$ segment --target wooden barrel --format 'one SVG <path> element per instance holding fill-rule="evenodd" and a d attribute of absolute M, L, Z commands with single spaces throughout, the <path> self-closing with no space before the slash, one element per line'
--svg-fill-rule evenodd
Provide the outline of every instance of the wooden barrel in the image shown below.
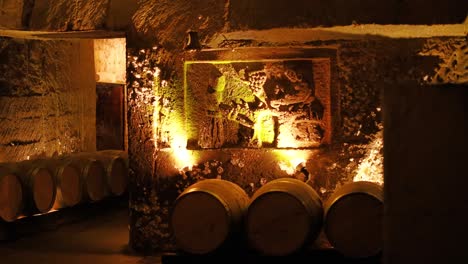
<path fill-rule="evenodd" d="M 72 165 L 70 161 L 66 160 L 53 158 L 41 160 L 40 159 L 39 163 L 47 167 L 54 177 L 57 187 L 57 192 L 56 199 L 54 204 L 54 208 L 56 209 L 68 207 L 71 207 L 81 202 L 83 198 L 83 185 L 79 170 Z"/>
<path fill-rule="evenodd" d="M 56 184 L 52 174 L 47 167 L 34 161 L 24 161 L 12 165 L 13 170 L 21 179 L 23 186 L 23 191 L 25 202 L 25 208 L 24 215 L 31 215 L 39 213 L 48 213 L 53 207 L 56 196 Z"/>
<path fill-rule="evenodd" d="M 72 154 L 63 158 L 67 161 L 74 167 L 78 169 L 81 178 L 84 197 L 86 199 L 93 202 L 102 200 L 108 195 L 108 191 L 106 179 L 106 172 L 104 167 L 101 162 L 86 155 L 82 154 Z"/>
<path fill-rule="evenodd" d="M 96 153 L 103 154 L 114 156 L 118 156 L 125 160 L 127 168 L 128 167 L 129 167 L 128 153 L 126 151 L 122 150 L 115 150 L 111 149 L 107 150 L 100 150 Z"/>
<path fill-rule="evenodd" d="M 248 203 L 248 197 L 244 190 L 234 183 L 225 180 L 217 179 L 205 179 L 190 186 L 176 199 L 171 216 L 171 224 L 177 246 L 184 251 L 193 254 L 206 254 L 214 251 L 227 244 L 237 234 L 241 233 L 243 215 Z"/>
<path fill-rule="evenodd" d="M 125 153 L 122 151 L 116 151 L 99 151 L 92 154 L 92 157 L 100 161 L 104 167 L 106 171 L 106 176 L 108 188 L 112 195 L 118 196 L 123 194 L 127 190 L 128 182 L 128 159 L 125 158 Z"/>
<path fill-rule="evenodd" d="M 23 194 L 21 182 L 17 175 L 13 173 L 6 167 L 0 165 L 0 219 L 9 222 L 16 220 L 21 213 L 23 209 Z"/>
<path fill-rule="evenodd" d="M 298 251 L 305 246 L 307 242 L 313 242 L 317 237 L 321 228 L 323 217 L 323 210 L 322 203 L 319 196 L 312 187 L 301 181 L 293 178 L 280 178 L 267 183 L 255 192 L 249 204 L 246 216 L 246 231 L 249 244 L 252 248 L 261 253 L 267 255 L 277 255 L 275 256 L 287 255 Z"/>
<path fill-rule="evenodd" d="M 326 203 L 325 210 L 324 231 L 331 245 L 337 250 L 346 256 L 354 258 L 361 258 L 375 256 L 381 251 L 383 242 L 383 201 L 383 190 L 381 186 L 375 183 L 369 182 L 353 182 L 343 186 L 335 191 Z"/>

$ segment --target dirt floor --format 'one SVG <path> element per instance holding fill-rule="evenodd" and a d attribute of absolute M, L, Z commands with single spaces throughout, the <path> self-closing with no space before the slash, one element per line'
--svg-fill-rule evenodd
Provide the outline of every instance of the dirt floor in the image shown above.
<path fill-rule="evenodd" d="M 131 251 L 128 247 L 128 210 L 123 202 L 118 206 L 107 207 L 103 210 L 97 210 L 91 214 L 86 210 L 87 216 L 71 223 L 62 224 L 57 227 L 51 222 L 49 229 L 40 232 L 18 235 L 16 239 L 11 241 L 4 241 L 0 243 L 0 263 L 5 264 L 12 264 L 29 263 L 40 264 L 45 263 L 49 264 L 60 263 L 65 263 L 69 264 L 82 263 L 117 264 L 121 263 L 130 264 L 136 263 L 141 264 L 149 263 L 156 264 L 161 263 L 161 258 L 158 256 L 142 256 Z M 24 233 L 26 229 L 34 228 L 34 224 L 28 223 L 22 223 L 21 226 Z M 63 218 L 54 217 L 49 221 L 56 221 Z M 44 228 L 44 224 L 41 225 L 35 224 L 36 228 Z M 14 227 L 19 228 L 20 224 Z"/>

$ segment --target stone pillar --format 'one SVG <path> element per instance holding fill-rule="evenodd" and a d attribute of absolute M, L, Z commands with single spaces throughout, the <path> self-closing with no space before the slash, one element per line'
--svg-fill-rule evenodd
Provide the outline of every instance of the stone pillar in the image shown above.
<path fill-rule="evenodd" d="M 467 85 L 421 86 L 417 83 L 406 82 L 387 86 L 384 92 L 384 160 L 385 186 L 384 259 L 386 264 L 425 263 L 465 263 L 468 259 L 468 213 L 468 197 L 465 192 L 468 185 L 468 115 L 468 89 Z"/>

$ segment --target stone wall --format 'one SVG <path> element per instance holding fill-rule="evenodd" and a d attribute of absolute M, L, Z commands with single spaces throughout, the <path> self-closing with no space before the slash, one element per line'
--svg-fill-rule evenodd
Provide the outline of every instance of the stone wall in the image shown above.
<path fill-rule="evenodd" d="M 265 29 L 279 27 L 308 27 L 346 25 L 355 24 L 443 24 L 462 23 L 466 17 L 467 4 L 462 1 L 439 1 L 407 0 L 403 1 L 395 0 L 380 2 L 369 0 L 334 0 L 298 1 L 280 1 L 259 0 L 255 1 L 243 0 L 230 0 L 229 24 L 232 30 L 259 29 Z"/>
<path fill-rule="evenodd" d="M 445 24 L 464 23 L 468 6 L 467 1 L 457 0 L 446 1 L 400 0 L 380 2 L 370 1 L 274 1 L 260 0 L 192 1 L 185 0 L 97 1 L 93 0 L 65 1 L 36 0 L 34 6 L 20 14 L 30 14 L 30 20 L 21 20 L 23 25 L 35 30 L 50 30 L 59 31 L 112 29 L 127 30 L 127 68 L 129 151 L 131 172 L 130 199 L 130 244 L 135 250 L 151 252 L 174 248 L 168 220 L 172 202 L 187 185 L 203 178 L 221 177 L 238 183 L 250 194 L 265 181 L 288 175 L 271 162 L 274 155 L 264 148 L 245 151 L 229 150 L 216 150 L 209 152 L 186 152 L 176 135 L 184 129 L 179 124 L 185 117 L 182 110 L 184 99 L 184 58 L 193 51 L 184 51 L 187 30 L 196 30 L 203 48 L 274 47 L 322 47 L 333 46 L 337 51 L 337 70 L 332 79 L 338 83 L 340 119 L 334 124 L 338 132 L 332 145 L 308 151 L 305 160 L 315 187 L 324 200 L 336 186 L 351 180 L 367 148 L 367 144 L 381 128 L 383 107 L 381 103 L 382 88 L 391 89 L 393 84 L 408 82 L 419 88 L 432 84 L 449 83 L 466 84 L 466 38 L 459 32 L 446 31 L 434 33 L 434 28 L 426 26 L 426 35 L 415 29 L 409 30 L 387 26 L 369 28 L 368 24 Z M 190 171 L 173 165 L 181 162 L 173 157 L 197 156 L 197 163 Z M 346 24 L 344 28 L 319 29 L 297 33 L 296 28 L 326 27 Z M 264 161 L 265 168 L 253 168 L 258 160 Z M 4 18 L 0 16 L 0 26 L 11 28 Z M 19 11 L 11 12 L 18 22 Z M 395 193 L 399 190 L 386 190 Z"/>
<path fill-rule="evenodd" d="M 73 41 L 39 40 L 1 38 L 0 81 L 0 161 L 5 162 L 19 161 L 39 157 L 79 151 L 94 151 L 96 146 L 95 119 L 95 112 L 96 104 L 92 41 Z"/>
<path fill-rule="evenodd" d="M 307 27 L 348 25 L 353 23 L 364 24 L 448 24 L 461 23 L 465 20 L 468 7 L 467 1 L 459 0 L 442 1 L 434 0 L 392 0 L 379 3 L 369 0 L 364 1 L 322 0 L 311 1 L 259 0 L 192 1 L 180 0 L 173 1 L 167 0 L 158 1 L 154 0 L 107 0 L 103 1 L 91 0 L 3 0 L 0 4 L 0 28 L 16 29 L 21 28 L 40 30 L 60 30 L 58 31 L 103 29 L 112 30 L 126 30 L 134 28 L 138 34 L 153 40 L 154 36 L 148 36 L 165 28 L 172 30 L 158 34 L 169 42 L 169 38 L 163 37 L 166 34 L 178 35 L 183 32 L 184 24 L 198 30 L 220 27 L 226 27 L 232 30 L 259 29 L 282 27 Z"/>
<path fill-rule="evenodd" d="M 315 188 L 324 200 L 338 186 L 352 179 L 362 159 L 368 150 L 366 145 L 382 128 L 382 88 L 387 84 L 399 80 L 410 80 L 422 84 L 434 83 L 437 79 L 436 75 L 454 53 L 463 48 L 464 37 L 430 38 L 431 34 L 418 38 L 408 31 L 396 36 L 385 36 L 399 28 L 386 28 L 382 36 L 370 35 L 361 22 L 375 22 L 390 23 L 397 21 L 435 23 L 452 22 L 461 23 L 466 13 L 455 16 L 424 16 L 422 11 L 419 21 L 408 9 L 411 3 L 401 3 L 399 9 L 394 5 L 381 7 L 380 12 L 388 12 L 383 16 L 365 17 L 362 9 L 354 8 L 349 17 L 336 16 L 340 21 L 323 16 L 314 21 L 308 12 L 313 4 L 309 2 L 284 7 L 280 1 L 269 1 L 267 5 L 261 1 L 226 1 L 225 5 L 217 4 L 209 6 L 194 2 L 172 1 L 141 1 L 141 7 L 133 17 L 134 26 L 130 29 L 128 59 L 127 85 L 129 97 L 129 152 L 132 171 L 130 245 L 137 250 L 150 252 L 173 248 L 174 244 L 169 224 L 169 214 L 172 203 L 180 192 L 191 183 L 204 178 L 222 178 L 235 182 L 251 194 L 264 183 L 277 177 L 292 177 L 278 168 L 277 157 L 265 149 L 253 150 L 213 150 L 205 152 L 173 148 L 177 133 L 183 131 L 179 122 L 184 119 L 184 60 L 197 51 L 183 51 L 186 33 L 190 29 L 197 31 L 202 47 L 232 49 L 246 47 L 335 47 L 337 51 L 337 73 L 332 78 L 338 83 L 340 118 L 335 124 L 337 132 L 333 145 L 315 150 L 308 151 L 304 158 Z M 348 28 L 328 32 L 311 33 L 308 37 L 299 33 L 297 38 L 289 37 L 287 28 L 275 31 L 275 27 L 293 26 L 302 27 L 335 24 L 354 24 Z M 174 156 L 191 156 L 196 162 L 192 169 L 184 168 Z M 300 9 L 304 17 L 296 17 L 291 14 Z M 274 28 L 267 32 L 255 30 L 263 28 Z M 274 39 L 266 40 L 261 37 L 266 34 Z M 183 16 L 188 9 L 195 11 Z M 400 11 L 409 16 L 398 16 Z M 258 168 L 259 160 L 265 165 Z M 167 20 L 167 14 L 171 14 L 171 21 Z M 363 32 L 353 33 L 363 27 Z M 250 30 L 234 32 L 235 29 Z M 255 14 L 247 10 L 257 10 Z M 292 18 L 282 20 L 277 17 Z M 260 8 L 251 9 L 252 5 Z"/>
<path fill-rule="evenodd" d="M 9 29 L 24 29 L 28 28 L 28 24 L 30 19 L 32 9 L 34 4 L 34 0 L 5 0 L 0 2 L 0 29 L 4 28 Z"/>
<path fill-rule="evenodd" d="M 33 30 L 69 31 L 76 30 L 91 30 L 104 28 L 108 8 L 109 4 L 109 0 L 102 1 L 92 0 L 84 0 L 67 1 L 61 0 L 57 1 L 53 0 L 36 0 L 31 13 L 31 18 L 28 25 Z"/>
<path fill-rule="evenodd" d="M 130 202 L 132 224 L 131 231 L 131 245 L 138 250 L 152 250 L 171 249 L 173 245 L 168 220 L 171 204 L 180 192 L 191 183 L 204 178 L 219 178 L 231 180 L 242 186 L 247 193 L 251 194 L 264 183 L 278 177 L 292 177 L 278 168 L 278 157 L 265 150 L 229 150 L 204 152 L 194 151 L 189 154 L 197 160 L 196 165 L 190 170 L 180 171 L 172 165 L 178 162 L 171 155 L 178 155 L 170 148 L 171 138 L 163 139 L 164 135 L 174 135 L 178 118 L 176 113 L 184 115 L 180 103 L 183 99 L 183 68 L 180 62 L 191 52 L 169 52 L 162 46 L 140 50 L 129 50 L 129 56 L 150 62 L 150 69 L 158 69 L 150 74 L 142 75 L 145 64 L 136 71 L 131 65 L 128 87 L 135 96 L 130 96 L 131 111 L 130 120 L 139 121 L 130 126 L 129 156 L 133 156 L 135 194 Z M 336 123 L 338 133 L 334 139 L 334 145 L 308 152 L 305 161 L 315 188 L 325 200 L 336 187 L 352 179 L 367 150 L 367 144 L 382 127 L 382 88 L 394 82 L 403 81 L 412 81 L 421 85 L 433 83 L 441 66 L 446 64 L 445 60 L 464 46 L 464 38 L 443 38 L 399 39 L 376 37 L 349 38 L 346 34 L 325 41 L 277 42 L 261 42 L 254 32 L 249 34 L 249 39 L 231 39 L 221 42 L 218 47 L 224 48 L 247 47 L 258 47 L 260 42 L 262 47 L 305 47 L 326 47 L 331 45 L 337 48 L 337 71 L 334 77 L 340 88 L 339 105 L 341 119 Z M 156 105 L 162 111 L 154 111 Z M 158 78 L 153 78 L 156 71 Z M 155 121 L 158 129 L 154 130 Z"/>

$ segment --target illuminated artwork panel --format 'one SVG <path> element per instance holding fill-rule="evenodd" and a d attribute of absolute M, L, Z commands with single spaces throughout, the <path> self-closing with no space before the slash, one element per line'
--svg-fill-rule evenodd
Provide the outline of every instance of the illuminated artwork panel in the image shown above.
<path fill-rule="evenodd" d="M 185 115 L 189 149 L 248 148 L 313 148 L 329 142 L 331 129 L 330 120 L 330 60 L 317 58 L 319 59 L 301 59 L 242 61 L 198 61 L 186 62 L 185 73 Z"/>

